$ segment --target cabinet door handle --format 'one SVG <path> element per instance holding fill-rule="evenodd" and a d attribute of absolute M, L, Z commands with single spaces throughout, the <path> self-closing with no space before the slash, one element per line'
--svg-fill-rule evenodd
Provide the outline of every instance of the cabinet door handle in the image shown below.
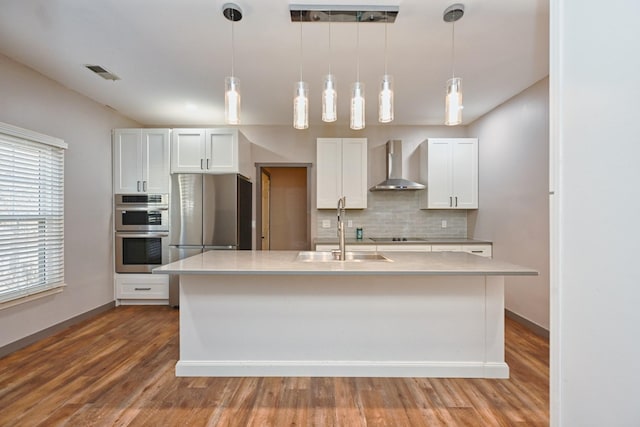
<path fill-rule="evenodd" d="M 455 196 L 455 207 L 458 207 L 458 198 L 459 197 Z"/>
<path fill-rule="evenodd" d="M 483 253 L 483 251 L 481 250 L 473 250 L 470 252 L 475 253 Z"/>
<path fill-rule="evenodd" d="M 201 170 L 205 169 L 204 168 L 204 159 L 201 158 L 200 165 Z"/>
<path fill-rule="evenodd" d="M 139 291 L 148 291 L 152 289 L 149 287 L 145 287 L 143 288 L 139 287 L 135 287 L 134 290 Z"/>
<path fill-rule="evenodd" d="M 450 207 L 453 207 L 453 199 L 451 195 L 450 198 Z"/>
<path fill-rule="evenodd" d="M 210 169 L 209 164 L 210 160 L 211 159 L 207 158 L 206 163 L 206 169 L 208 170 Z"/>
<path fill-rule="evenodd" d="M 137 181 L 137 191 L 139 192 L 141 191 L 140 186 L 141 182 L 139 181 Z"/>
<path fill-rule="evenodd" d="M 143 191 L 146 192 L 147 190 L 147 181 L 143 181 Z"/>

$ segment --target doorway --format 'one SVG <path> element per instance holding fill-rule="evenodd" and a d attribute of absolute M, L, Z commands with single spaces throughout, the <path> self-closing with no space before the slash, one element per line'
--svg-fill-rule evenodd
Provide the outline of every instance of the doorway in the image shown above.
<path fill-rule="evenodd" d="M 256 231 L 256 250 L 309 250 L 311 245 L 310 236 L 310 172 L 311 164 L 261 163 L 256 163 L 258 180 L 256 190 Z"/>

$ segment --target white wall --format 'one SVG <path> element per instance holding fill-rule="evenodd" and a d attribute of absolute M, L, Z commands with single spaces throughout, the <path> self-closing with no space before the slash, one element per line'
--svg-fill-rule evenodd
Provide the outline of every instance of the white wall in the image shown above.
<path fill-rule="evenodd" d="M 112 231 L 111 129 L 117 127 L 137 127 L 137 123 L 127 119 L 106 108 L 15 62 L 0 54 L 0 78 L 2 89 L 0 100 L 0 121 L 63 139 L 68 145 L 65 155 L 65 275 L 67 287 L 62 293 L 9 308 L 0 311 L 0 347 L 113 301 Z M 114 84 L 110 82 L 101 82 L 98 78 L 95 84 Z"/>
<path fill-rule="evenodd" d="M 530 87 L 468 126 L 468 136 L 479 137 L 479 211 L 470 211 L 468 218 L 468 228 L 473 238 L 493 240 L 493 256 L 499 259 L 534 268 L 541 274 L 535 277 L 506 277 L 505 282 L 505 303 L 507 309 L 548 330 L 549 326 L 549 251 L 548 154 L 549 139 L 548 116 L 549 110 L 548 79 L 544 79 Z"/>
<path fill-rule="evenodd" d="M 638 216 L 640 208 L 640 138 L 638 131 L 640 87 L 640 27 L 637 21 L 640 14 L 640 3 L 636 0 L 587 1 L 581 0 L 551 0 L 551 58 L 550 83 L 552 176 L 551 189 L 556 193 L 551 198 L 551 290 L 551 398 L 552 426 L 640 426 L 640 405 L 638 401 L 640 346 L 640 270 L 638 266 L 640 243 Z"/>

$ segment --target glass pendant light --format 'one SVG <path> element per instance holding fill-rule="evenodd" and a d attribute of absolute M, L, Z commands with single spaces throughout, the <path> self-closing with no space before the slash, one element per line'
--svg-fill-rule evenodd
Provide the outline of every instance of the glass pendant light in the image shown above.
<path fill-rule="evenodd" d="M 240 82 L 238 78 L 233 76 L 225 77 L 225 123 L 235 125 L 240 123 L 241 98 L 240 91 Z"/>
<path fill-rule="evenodd" d="M 322 96 L 322 120 L 325 122 L 333 122 L 337 120 L 337 93 L 335 77 L 331 71 L 331 13 L 330 11 L 329 26 L 329 74 L 325 75 Z"/>
<path fill-rule="evenodd" d="M 308 86 L 306 82 L 300 81 L 295 84 L 294 92 L 293 111 L 294 109 L 293 127 L 297 129 L 308 129 Z"/>
<path fill-rule="evenodd" d="M 382 78 L 381 89 L 379 95 L 379 122 L 384 123 L 392 122 L 394 118 L 394 97 L 392 85 L 392 77 L 387 72 L 387 16 L 385 11 L 385 60 L 385 72 Z"/>
<path fill-rule="evenodd" d="M 232 47 L 231 58 L 231 76 L 225 78 L 225 123 L 233 125 L 240 124 L 241 99 L 240 88 L 240 80 L 234 76 L 234 54 L 235 50 L 234 35 L 234 22 L 242 20 L 242 13 L 240 7 L 232 3 L 223 4 L 223 14 L 231 23 L 231 43 Z"/>
<path fill-rule="evenodd" d="M 364 84 L 358 81 L 352 85 L 351 112 L 350 128 L 354 130 L 359 130 L 364 129 L 365 125 L 365 103 Z"/>
<path fill-rule="evenodd" d="M 453 77 L 447 81 L 447 85 L 445 101 L 446 118 L 445 123 L 447 125 L 459 125 L 462 121 L 462 96 L 461 79 Z"/>
<path fill-rule="evenodd" d="M 445 101 L 445 125 L 452 126 L 462 124 L 462 111 L 463 107 L 462 100 L 462 82 L 461 78 L 455 76 L 455 22 L 464 16 L 464 4 L 454 4 L 445 9 L 443 17 L 444 21 L 452 23 L 452 51 L 451 55 L 452 71 L 452 78 L 447 81 Z"/>
<path fill-rule="evenodd" d="M 324 88 L 322 94 L 322 120 L 325 122 L 333 122 L 337 120 L 337 94 L 335 76 L 331 74 L 325 75 L 324 84 Z"/>
<path fill-rule="evenodd" d="M 354 130 L 360 130 L 365 128 L 365 105 L 364 84 L 359 81 L 359 24 L 360 18 L 358 15 L 356 24 L 357 32 L 357 58 L 356 77 L 356 81 L 352 86 L 351 109 L 350 128 Z"/>
<path fill-rule="evenodd" d="M 296 82 L 294 87 L 293 110 L 293 127 L 296 129 L 308 129 L 308 85 L 303 81 L 302 74 L 303 45 L 302 42 L 302 10 L 300 13 L 300 81 Z"/>

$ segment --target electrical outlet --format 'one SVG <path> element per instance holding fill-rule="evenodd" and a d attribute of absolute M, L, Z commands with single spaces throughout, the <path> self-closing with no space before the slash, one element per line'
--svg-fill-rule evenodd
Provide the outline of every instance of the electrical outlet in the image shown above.
<path fill-rule="evenodd" d="M 348 228 L 352 228 L 353 226 L 353 222 L 352 220 L 348 220 L 347 222 L 347 226 Z"/>
<path fill-rule="evenodd" d="M 446 220 L 442 220 L 441 223 L 441 228 L 447 228 L 447 222 Z"/>
<path fill-rule="evenodd" d="M 331 221 L 329 220 L 322 220 L 322 228 L 330 228 L 331 226 Z"/>

